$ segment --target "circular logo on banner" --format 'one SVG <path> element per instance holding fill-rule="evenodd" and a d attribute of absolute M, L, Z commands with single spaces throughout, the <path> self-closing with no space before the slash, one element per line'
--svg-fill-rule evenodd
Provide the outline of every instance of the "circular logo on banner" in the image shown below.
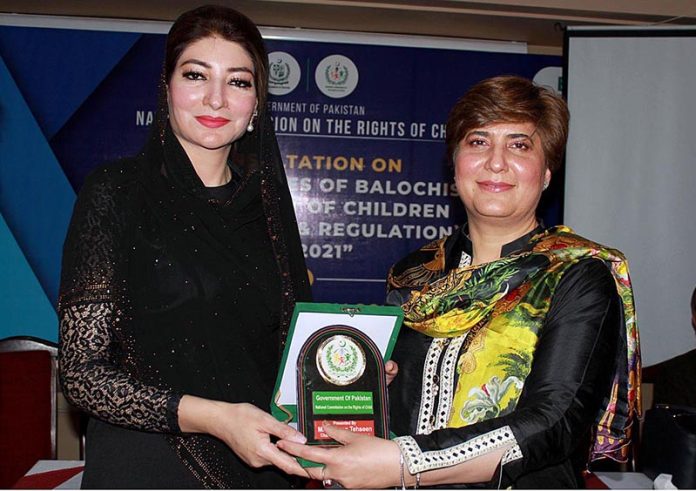
<path fill-rule="evenodd" d="M 538 71 L 533 78 L 533 82 L 536 84 L 550 89 L 560 96 L 563 88 L 562 69 L 561 67 L 553 66 L 549 66 Z"/>
<path fill-rule="evenodd" d="M 285 95 L 291 92 L 298 86 L 301 76 L 300 66 L 294 57 L 288 53 L 279 51 L 268 54 L 269 66 L 269 85 L 268 90 L 271 95 Z"/>
<path fill-rule="evenodd" d="M 327 96 L 333 98 L 342 98 L 351 94 L 357 86 L 359 78 L 358 70 L 355 64 L 348 58 L 342 55 L 331 55 L 324 58 L 317 66 L 315 73 L 315 81 L 320 91 Z"/>
<path fill-rule="evenodd" d="M 335 335 L 322 342 L 317 351 L 316 361 L 319 372 L 322 378 L 327 382 L 336 385 L 342 386 L 350 384 L 354 382 L 360 378 L 364 372 L 366 365 L 366 358 L 363 350 L 354 340 L 347 336 L 341 335 Z"/>

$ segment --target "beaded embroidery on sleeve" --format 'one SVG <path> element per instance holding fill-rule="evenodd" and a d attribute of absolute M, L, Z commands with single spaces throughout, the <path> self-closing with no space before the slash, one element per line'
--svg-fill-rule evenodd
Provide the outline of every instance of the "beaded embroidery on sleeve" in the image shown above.
<path fill-rule="evenodd" d="M 77 203 L 66 241 L 59 304 L 61 381 L 66 398 L 73 404 L 107 422 L 141 430 L 165 432 L 178 431 L 176 412 L 180 396 L 169 391 L 138 382 L 131 372 L 133 365 L 128 362 L 130 352 L 127 339 L 119 334 L 119 325 L 124 315 L 121 308 L 126 301 L 124 289 L 117 279 L 116 266 L 119 260 L 118 253 L 122 248 L 126 210 L 116 204 L 114 197 L 119 188 L 113 182 L 108 170 L 104 170 L 88 179 Z"/>

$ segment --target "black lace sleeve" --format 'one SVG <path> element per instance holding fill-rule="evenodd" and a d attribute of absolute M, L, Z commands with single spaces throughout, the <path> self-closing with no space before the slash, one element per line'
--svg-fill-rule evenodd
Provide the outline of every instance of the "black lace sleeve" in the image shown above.
<path fill-rule="evenodd" d="M 69 402 L 104 421 L 134 429 L 162 432 L 178 432 L 177 412 L 180 395 L 145 384 L 137 379 L 128 365 L 128 347 L 120 332 L 127 313 L 127 286 L 120 273 L 124 268 L 126 241 L 129 216 L 127 188 L 114 177 L 123 175 L 123 170 L 112 167 L 99 170 L 88 178 L 77 200 L 64 247 L 59 305 L 60 337 L 60 374 L 63 393 Z"/>

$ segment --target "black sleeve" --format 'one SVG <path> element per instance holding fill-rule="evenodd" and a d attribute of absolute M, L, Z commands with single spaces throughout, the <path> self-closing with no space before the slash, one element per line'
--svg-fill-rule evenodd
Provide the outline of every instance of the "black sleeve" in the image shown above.
<path fill-rule="evenodd" d="M 124 267 L 128 217 L 128 206 L 124 201 L 125 187 L 114 182 L 110 172 L 102 168 L 88 178 L 77 200 L 64 247 L 59 306 L 60 338 L 60 376 L 63 392 L 68 401 L 81 409 L 110 423 L 141 430 L 166 432 L 178 431 L 177 411 L 180 395 L 141 383 L 127 370 L 122 356 L 120 326 L 127 314 L 127 288 L 123 277 L 119 273 Z"/>
<path fill-rule="evenodd" d="M 544 325 L 540 334 L 531 370 L 515 410 L 510 414 L 464 427 L 437 430 L 428 435 L 418 435 L 397 438 L 411 473 L 458 464 L 502 446 L 513 445 L 503 459 L 503 473 L 506 481 L 514 482 L 519 476 L 566 460 L 582 446 L 586 447 L 604 396 L 610 388 L 616 359 L 617 341 L 620 334 L 621 306 L 613 278 L 608 268 L 600 260 L 586 259 L 568 269 L 557 287 Z"/>

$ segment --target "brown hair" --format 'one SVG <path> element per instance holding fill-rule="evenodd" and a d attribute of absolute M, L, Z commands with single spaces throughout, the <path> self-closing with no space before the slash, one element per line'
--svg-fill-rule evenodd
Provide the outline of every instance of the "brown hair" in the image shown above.
<path fill-rule="evenodd" d="M 499 76 L 481 81 L 469 89 L 464 96 L 457 101 L 449 113 L 446 129 L 446 142 L 449 155 L 453 160 L 460 141 L 473 129 L 500 122 L 533 123 L 540 137 L 547 167 L 553 172 L 560 167 L 568 133 L 569 113 L 565 101 L 551 90 L 534 84 L 528 79 L 517 76 Z"/>
<path fill-rule="evenodd" d="M 249 18 L 237 11 L 228 7 L 211 5 L 199 7 L 181 14 L 173 24 L 167 36 L 164 69 L 164 81 L 168 85 L 180 56 L 189 45 L 203 38 L 214 36 L 239 44 L 248 54 L 252 60 L 254 67 L 254 79 L 258 101 L 258 111 L 262 112 L 265 108 L 268 86 L 268 56 L 260 32 L 256 26 Z"/>

